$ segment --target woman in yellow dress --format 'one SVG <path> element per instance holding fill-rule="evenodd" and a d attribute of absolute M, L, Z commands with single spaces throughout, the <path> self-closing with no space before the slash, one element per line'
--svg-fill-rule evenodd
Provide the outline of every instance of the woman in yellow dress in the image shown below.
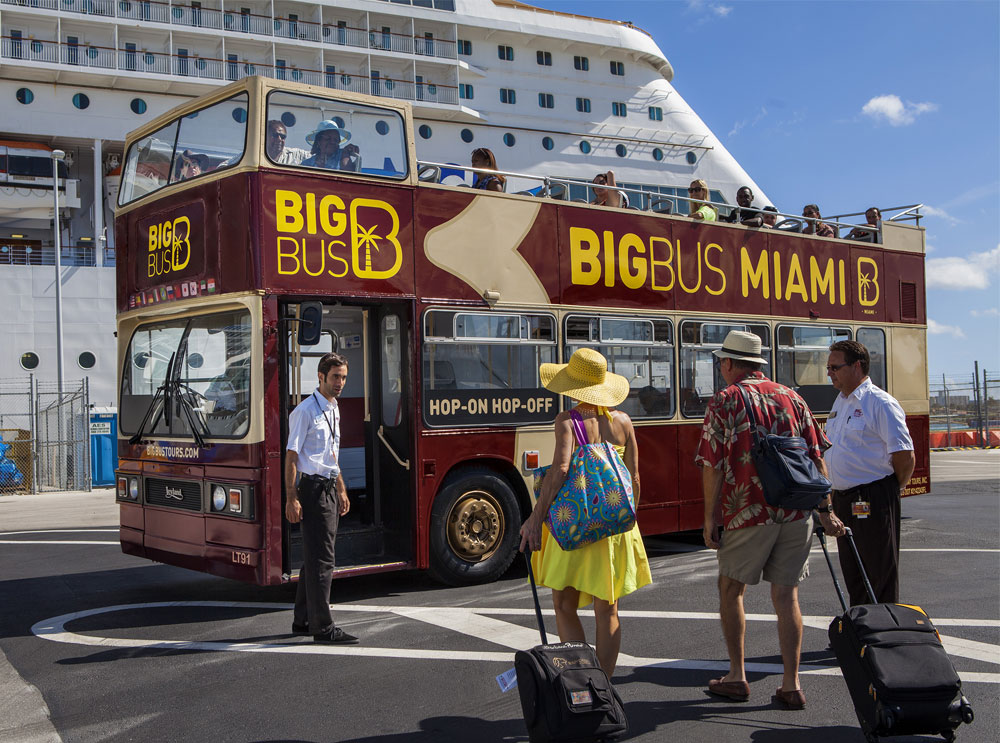
<path fill-rule="evenodd" d="M 540 495 L 531 514 L 521 529 L 521 551 L 527 546 L 533 551 L 532 567 L 537 583 L 552 588 L 558 633 L 561 641 L 587 641 L 577 610 L 593 602 L 596 621 L 596 653 L 603 670 L 611 677 L 619 655 L 621 631 L 618 615 L 618 599 L 652 582 L 649 567 L 638 525 L 625 533 L 609 537 L 572 551 L 563 551 L 544 524 L 546 514 L 565 480 L 573 454 L 577 448 L 570 410 L 558 415 L 555 421 L 556 444 L 553 463 L 542 484 Z M 582 418 L 589 443 L 608 442 L 618 450 L 631 476 L 636 504 L 639 497 L 638 449 L 633 426 L 628 414 L 609 409 L 625 400 L 630 390 L 629 381 L 622 376 L 608 372 L 606 359 L 593 348 L 581 348 L 573 354 L 568 364 L 541 364 L 539 377 L 546 389 L 568 396 L 577 403 L 574 408 Z"/>

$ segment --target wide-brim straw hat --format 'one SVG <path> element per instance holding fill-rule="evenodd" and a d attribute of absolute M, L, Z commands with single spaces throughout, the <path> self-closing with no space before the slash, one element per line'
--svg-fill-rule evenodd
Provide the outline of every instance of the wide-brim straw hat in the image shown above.
<path fill-rule="evenodd" d="M 548 390 L 568 396 L 581 402 L 608 407 L 618 405 L 627 398 L 630 390 L 629 381 L 623 376 L 607 371 L 607 361 L 603 355 L 591 348 L 581 348 L 574 352 L 567 364 L 545 363 L 540 366 L 539 373 L 542 384 Z"/>
<path fill-rule="evenodd" d="M 340 137 L 340 144 L 346 144 L 351 138 L 351 132 L 341 127 L 335 120 L 324 120 L 319 123 L 314 131 L 306 135 L 305 139 L 308 144 L 312 145 L 319 134 L 325 131 L 335 131 L 339 133 Z"/>
<path fill-rule="evenodd" d="M 730 331 L 725 338 L 722 348 L 712 352 L 717 358 L 730 358 L 753 363 L 768 364 L 767 360 L 761 357 L 761 339 L 753 333 L 742 331 Z"/>

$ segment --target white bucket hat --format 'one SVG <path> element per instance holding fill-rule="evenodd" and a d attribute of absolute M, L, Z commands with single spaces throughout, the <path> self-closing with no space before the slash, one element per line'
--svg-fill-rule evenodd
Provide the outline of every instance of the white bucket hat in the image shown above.
<path fill-rule="evenodd" d="M 337 131 L 340 136 L 340 143 L 343 144 L 347 142 L 351 139 L 351 132 L 341 127 L 336 121 L 330 120 L 324 120 L 317 125 L 316 129 L 305 137 L 306 142 L 311 145 L 314 144 L 317 135 L 325 131 Z"/>
<path fill-rule="evenodd" d="M 749 332 L 733 330 L 728 333 L 721 349 L 714 350 L 712 354 L 719 358 L 727 358 L 740 360 L 753 363 L 768 364 L 767 360 L 761 357 L 761 339 L 756 335 Z"/>

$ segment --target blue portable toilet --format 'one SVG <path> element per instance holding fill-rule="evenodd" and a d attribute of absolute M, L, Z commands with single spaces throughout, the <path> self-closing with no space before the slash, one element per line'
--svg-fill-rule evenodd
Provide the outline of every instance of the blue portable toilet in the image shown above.
<path fill-rule="evenodd" d="M 90 417 L 90 437 L 92 484 L 95 487 L 115 485 L 115 472 L 118 463 L 117 454 L 117 412 L 96 412 L 92 411 Z"/>

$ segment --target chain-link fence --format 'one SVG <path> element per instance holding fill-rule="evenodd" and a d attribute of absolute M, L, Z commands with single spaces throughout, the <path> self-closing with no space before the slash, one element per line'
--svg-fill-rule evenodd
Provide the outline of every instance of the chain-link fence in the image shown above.
<path fill-rule="evenodd" d="M 997 373 L 977 370 L 977 374 L 957 375 L 944 375 L 938 380 L 930 380 L 930 427 L 932 448 L 1000 446 L 1000 377 Z"/>
<path fill-rule="evenodd" d="M 0 380 L 0 494 L 32 493 L 67 490 L 89 490 L 91 486 L 90 455 L 88 379 L 65 382 L 61 393 L 56 382 L 42 382 L 31 377 L 19 380 Z"/>

